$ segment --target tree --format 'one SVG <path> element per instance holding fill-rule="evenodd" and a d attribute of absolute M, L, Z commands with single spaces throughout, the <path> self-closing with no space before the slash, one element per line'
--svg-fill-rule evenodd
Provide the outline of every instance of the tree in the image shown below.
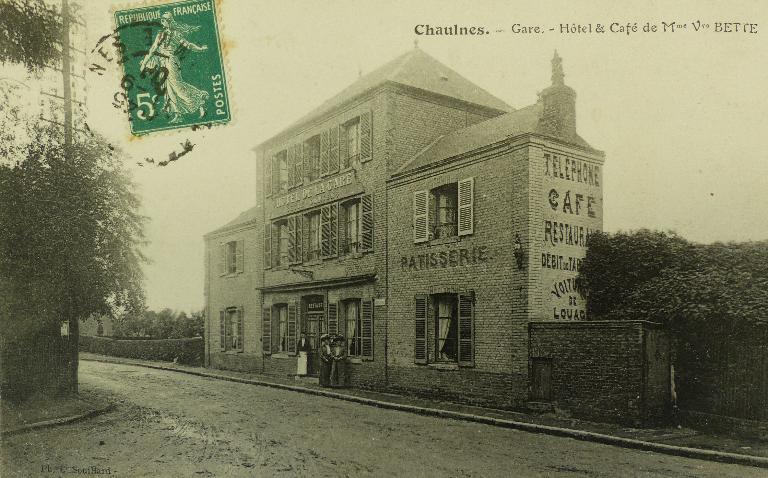
<path fill-rule="evenodd" d="M 138 248 L 144 243 L 143 227 L 146 219 L 139 214 L 140 203 L 130 178 L 123 167 L 121 153 L 97 135 L 77 140 L 65 155 L 62 132 L 57 127 L 33 127 L 31 140 L 23 144 L 21 158 L 14 164 L 0 164 L 0 318 L 0 331 L 5 343 L 28 344 L 39 340 L 40 335 L 55 332 L 62 321 L 74 322 L 92 314 L 107 314 L 119 309 L 128 312 L 144 310 L 141 264 L 147 261 Z"/>
<path fill-rule="evenodd" d="M 61 16 L 54 7 L 47 4 L 42 0 L 4 0 L 0 5 L 0 63 L 15 63 L 22 64 L 30 71 L 37 70 L 58 59 L 60 55 L 52 38 L 61 38 L 62 26 Z"/>

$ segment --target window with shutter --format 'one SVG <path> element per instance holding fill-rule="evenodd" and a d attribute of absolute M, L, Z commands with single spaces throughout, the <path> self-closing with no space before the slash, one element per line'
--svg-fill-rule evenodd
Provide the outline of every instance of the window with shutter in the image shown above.
<path fill-rule="evenodd" d="M 415 295 L 415 332 L 414 355 L 414 361 L 418 364 L 423 364 L 427 363 L 427 324 L 428 296 L 424 295 Z"/>
<path fill-rule="evenodd" d="M 369 299 L 362 301 L 361 306 L 361 354 L 363 358 L 369 359 L 373 360 L 373 318 L 374 314 L 373 301 Z"/>
<path fill-rule="evenodd" d="M 226 314 L 225 310 L 220 310 L 220 348 L 221 352 L 226 350 Z"/>
<path fill-rule="evenodd" d="M 372 159 L 372 112 L 368 112 L 361 115 L 359 119 L 360 152 L 359 154 L 360 162 L 366 162 Z"/>
<path fill-rule="evenodd" d="M 338 232 L 339 255 L 343 255 L 350 252 L 349 245 L 350 241 L 355 240 L 350 237 L 348 223 L 351 203 L 347 202 L 339 205 Z"/>
<path fill-rule="evenodd" d="M 265 306 L 262 311 L 262 352 L 265 354 L 271 354 L 272 348 L 271 335 L 271 307 Z"/>
<path fill-rule="evenodd" d="M 233 323 L 233 316 L 235 311 L 229 309 L 225 311 L 225 346 L 226 350 L 231 350 L 233 347 L 233 329 L 236 324 L 237 323 Z"/>
<path fill-rule="evenodd" d="M 338 303 L 329 303 L 327 309 L 327 334 L 338 334 L 338 324 L 339 320 L 338 313 Z"/>
<path fill-rule="evenodd" d="M 329 154 L 329 146 L 330 132 L 326 130 L 321 133 L 320 144 L 320 173 L 322 177 L 329 174 L 330 159 Z"/>
<path fill-rule="evenodd" d="M 287 319 L 287 352 L 294 355 L 296 352 L 297 331 L 298 311 L 297 303 L 292 303 L 288 304 Z"/>
<path fill-rule="evenodd" d="M 360 242 L 361 244 L 360 251 L 372 251 L 374 239 L 373 233 L 374 223 L 372 195 L 368 194 L 361 197 L 361 223 Z"/>
<path fill-rule="evenodd" d="M 429 241 L 428 222 L 428 201 L 429 191 L 422 191 L 415 191 L 413 198 L 413 229 L 414 243 L 419 243 Z"/>
<path fill-rule="evenodd" d="M 329 174 L 335 173 L 339 171 L 339 152 L 340 148 L 339 141 L 339 131 L 340 129 L 337 125 L 329 129 Z"/>
<path fill-rule="evenodd" d="M 473 332 L 474 312 L 474 294 L 470 292 L 458 294 L 458 317 L 459 321 L 458 326 L 459 343 L 458 352 L 458 362 L 460 366 L 473 366 L 474 362 Z"/>
<path fill-rule="evenodd" d="M 241 273 L 244 271 L 244 240 L 241 239 L 236 242 L 236 272 Z"/>
<path fill-rule="evenodd" d="M 474 192 L 474 177 L 469 177 L 458 182 L 458 236 L 473 234 L 474 230 L 473 200 Z"/>
<path fill-rule="evenodd" d="M 269 270 L 272 266 L 272 223 L 266 223 L 264 233 L 264 268 Z"/>
<path fill-rule="evenodd" d="M 244 311 L 242 306 L 239 306 L 237 313 L 237 330 L 238 334 L 237 339 L 237 346 L 238 344 L 237 350 L 241 352 L 244 350 Z"/>

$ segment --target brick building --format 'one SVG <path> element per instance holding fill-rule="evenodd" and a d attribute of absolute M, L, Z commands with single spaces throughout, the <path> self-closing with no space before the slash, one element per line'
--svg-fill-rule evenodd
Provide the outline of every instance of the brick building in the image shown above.
<path fill-rule="evenodd" d="M 304 330 L 315 348 L 322 332 L 339 332 L 348 338 L 350 385 L 446 396 L 454 399 L 514 406 L 528 400 L 530 386 L 529 321 L 585 320 L 585 305 L 574 284 L 590 233 L 602 229 L 602 154 L 576 134 L 575 92 L 565 84 L 561 60 L 556 54 L 552 62 L 552 85 L 540 93 L 537 103 L 517 111 L 417 48 L 366 75 L 274 137 L 255 148 L 261 180 L 256 186 L 260 203 L 225 226 L 206 235 L 207 364 L 214 367 L 254 370 L 269 374 L 289 374 L 296 370 L 296 338 Z"/>

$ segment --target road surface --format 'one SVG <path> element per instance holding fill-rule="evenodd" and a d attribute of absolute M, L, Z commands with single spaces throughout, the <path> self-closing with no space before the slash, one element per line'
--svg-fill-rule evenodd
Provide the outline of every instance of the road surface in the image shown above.
<path fill-rule="evenodd" d="M 300 476 L 323 477 L 395 476 L 410 477 L 658 477 L 766 477 L 765 469 L 695 460 L 447 419 L 427 417 L 311 395 L 127 365 L 81 361 L 80 366 L 81 394 L 107 398 L 118 404 L 117 410 L 82 422 L 20 434 L 3 440 L 1 457 L 3 477 L 64 476 L 103 476 L 126 477 L 181 477 Z"/>

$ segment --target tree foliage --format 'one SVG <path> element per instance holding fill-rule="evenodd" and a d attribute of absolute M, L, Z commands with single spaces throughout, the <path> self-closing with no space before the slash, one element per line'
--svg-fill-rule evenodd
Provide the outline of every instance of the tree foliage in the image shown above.
<path fill-rule="evenodd" d="M 588 316 L 597 319 L 645 319 L 668 324 L 676 334 L 691 338 L 708 336 L 723 339 L 727 337 L 748 337 L 756 333 L 763 335 L 768 327 L 768 241 L 739 243 L 694 244 L 672 233 L 643 230 L 632 233 L 598 234 L 591 236 L 589 250 L 580 270 L 579 283 L 588 298 Z"/>
<path fill-rule="evenodd" d="M 196 337 L 202 337 L 204 329 L 204 316 L 202 311 L 196 311 L 188 316 L 185 311 L 177 312 L 166 308 L 159 311 L 146 310 L 142 313 L 129 315 L 115 322 L 113 334 L 116 337 L 148 337 L 154 339 L 174 339 Z"/>
<path fill-rule="evenodd" d="M 108 314 L 115 310 L 138 311 L 144 308 L 141 266 L 146 260 L 139 249 L 144 240 L 143 227 L 146 219 L 139 213 L 140 203 L 130 178 L 122 165 L 121 154 L 100 137 L 95 135 L 75 142 L 66 155 L 59 128 L 37 127 L 31 140 L 23 145 L 21 159 L 14 164 L 0 164 L 0 298 L 0 315 L 3 319 L 2 332 L 6 338 L 22 340 L 57 322 L 86 317 L 92 314 Z"/>
<path fill-rule="evenodd" d="M 62 37 L 62 25 L 61 16 L 54 8 L 43 0 L 3 0 L 0 4 L 0 63 L 15 63 L 22 64 L 30 71 L 37 70 L 50 63 L 60 57 L 60 42 L 55 42 Z"/>

